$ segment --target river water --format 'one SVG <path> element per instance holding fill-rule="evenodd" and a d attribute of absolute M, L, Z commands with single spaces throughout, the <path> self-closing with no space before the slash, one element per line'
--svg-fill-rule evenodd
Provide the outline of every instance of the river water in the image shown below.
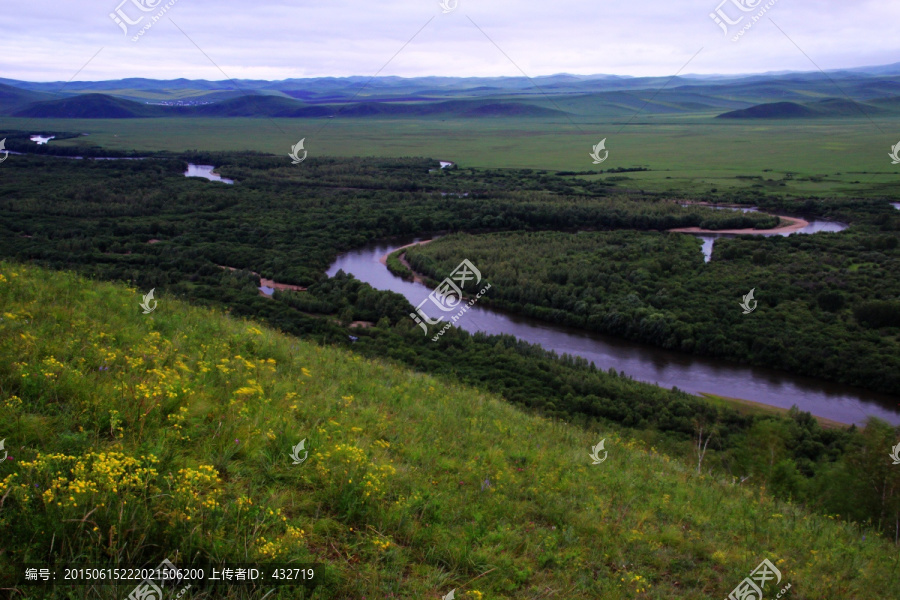
<path fill-rule="evenodd" d="M 839 222 L 813 219 L 803 228 L 790 233 L 755 233 L 750 235 L 774 236 L 777 235 L 785 236 L 797 234 L 810 234 L 820 232 L 841 232 L 849 226 Z M 737 237 L 738 234 L 726 234 L 705 233 L 701 234 L 692 234 L 697 236 L 703 241 L 702 250 L 705 262 L 709 262 L 711 260 L 714 244 L 716 239 L 730 237 Z M 744 212 L 749 212 L 756 209 L 744 209 Z"/>
<path fill-rule="evenodd" d="M 233 180 L 224 178 L 213 172 L 216 166 L 210 165 L 197 165 L 189 163 L 187 171 L 183 174 L 187 177 L 202 177 L 212 181 L 219 181 L 228 184 L 234 184 Z"/>
<path fill-rule="evenodd" d="M 579 356 L 591 361 L 600 369 L 620 371 L 637 380 L 654 383 L 666 388 L 675 387 L 694 394 L 702 392 L 750 400 L 784 408 L 796 405 L 804 411 L 843 423 L 863 424 L 868 416 L 876 416 L 895 425 L 900 424 L 900 399 L 860 389 L 771 369 L 744 366 L 724 361 L 661 349 L 651 346 L 508 314 L 475 304 L 455 324 L 466 331 L 493 334 L 508 334 L 558 353 Z M 340 269 L 377 288 L 401 293 L 416 307 L 431 293 L 426 286 L 406 281 L 393 275 L 378 261 L 382 256 L 413 240 L 375 243 L 340 256 L 327 271 L 331 277 Z M 431 336 L 438 330 L 433 326 Z"/>

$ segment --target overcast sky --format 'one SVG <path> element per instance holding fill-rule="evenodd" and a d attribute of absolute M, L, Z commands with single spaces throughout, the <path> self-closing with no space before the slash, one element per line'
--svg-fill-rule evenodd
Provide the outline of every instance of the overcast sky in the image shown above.
<path fill-rule="evenodd" d="M 728 38 L 710 16 L 722 0 L 548 0 L 444 0 L 456 8 L 444 14 L 438 0 L 124 0 L 26 0 L 6 3 L 0 15 L 0 77 L 34 81 L 100 80 L 132 77 L 222 80 L 226 78 L 275 79 L 376 74 L 400 76 L 532 76 L 560 73 L 666 76 L 681 73 L 724 74 L 795 70 L 829 69 L 888 64 L 900 61 L 900 36 L 896 35 L 900 4 L 897 0 L 775 0 L 764 16 L 735 43 L 730 38 L 771 0 L 725 0 L 720 13 L 733 21 L 743 16 L 741 24 L 730 26 Z M 170 2 L 175 4 L 135 42 L 130 39 Z M 122 29 L 110 17 L 116 15 L 138 23 Z M 754 9 L 744 12 L 736 5 L 742 2 Z"/>

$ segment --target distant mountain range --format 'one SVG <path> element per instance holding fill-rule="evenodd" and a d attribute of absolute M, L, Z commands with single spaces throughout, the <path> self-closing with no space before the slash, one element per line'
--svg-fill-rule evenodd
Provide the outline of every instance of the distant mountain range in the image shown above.
<path fill-rule="evenodd" d="M 563 74 L 531 79 L 523 77 L 460 78 L 442 77 L 315 78 L 275 81 L 245 80 L 229 81 L 128 79 L 96 82 L 44 83 L 0 79 L 0 116 L 39 118 L 108 119 L 176 117 L 365 118 L 557 118 L 624 117 L 640 111 L 646 114 L 694 113 L 732 119 L 842 117 L 900 114 L 900 63 L 892 65 L 829 72 L 783 73 L 737 76 L 626 77 L 609 75 L 584 76 Z"/>

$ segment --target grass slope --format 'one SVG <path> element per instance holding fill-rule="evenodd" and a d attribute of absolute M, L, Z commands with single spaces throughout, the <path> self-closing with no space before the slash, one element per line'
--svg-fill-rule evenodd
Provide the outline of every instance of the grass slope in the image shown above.
<path fill-rule="evenodd" d="M 747 108 L 728 112 L 718 115 L 718 118 L 741 119 L 778 119 L 801 118 L 834 118 L 866 116 L 885 112 L 884 108 L 840 98 L 829 98 L 805 104 L 801 104 L 794 102 L 781 102 L 761 104 Z"/>
<path fill-rule="evenodd" d="M 563 112 L 520 102 L 494 102 L 477 100 L 413 103 L 389 103 L 367 102 L 351 104 L 343 107 L 335 105 L 320 105 L 308 106 L 291 98 L 263 95 L 245 95 L 199 106 L 166 107 L 146 104 L 105 94 L 92 93 L 68 98 L 34 102 L 12 113 L 14 117 L 77 119 L 106 119 L 215 117 L 278 118 L 320 118 L 339 114 L 344 117 L 407 117 L 450 116 L 466 118 L 491 117 L 542 117 L 565 116 Z M 10 105 L 16 108 L 27 95 L 42 96 L 36 93 L 18 90 L 19 103 Z M 17 88 L 0 85 L 0 107 L 3 100 L 3 86 L 12 91 Z"/>
<path fill-rule="evenodd" d="M 16 112 L 14 116 L 36 118 L 96 119 L 125 119 L 157 116 L 159 112 L 158 108 L 103 94 L 85 94 L 85 95 L 55 100 L 36 102 Z"/>
<path fill-rule="evenodd" d="M 731 111 L 718 115 L 717 118 L 734 119 L 749 119 L 758 118 L 762 119 L 783 118 L 792 118 L 813 117 L 817 115 L 813 110 L 803 105 L 793 102 L 779 102 L 762 104 L 743 109 Z"/>
<path fill-rule="evenodd" d="M 33 92 L 24 90 L 8 85 L 0 84 L 0 111 L 9 112 L 25 106 L 31 103 L 52 99 L 51 95 L 38 92 Z"/>
<path fill-rule="evenodd" d="M 693 474 L 695 470 L 628 439 L 527 415 L 495 397 L 331 348 L 322 348 L 259 326 L 161 297 L 154 313 L 141 315 L 139 291 L 15 264 L 0 263 L 0 434 L 12 459 L 0 465 L 0 577 L 17 561 L 43 562 L 53 556 L 63 562 L 154 565 L 165 555 L 185 567 L 192 559 L 324 562 L 315 598 L 439 598 L 456 587 L 456 598 L 603 598 L 607 600 L 725 597 L 766 557 L 779 567 L 792 599 L 895 597 L 900 581 L 897 550 L 879 536 L 772 501 L 764 491 Z M 305 464 L 293 466 L 287 452 L 304 437 L 311 454 Z M 592 467 L 587 450 L 604 437 L 609 460 Z M 268 598 L 304 598 L 298 587 L 275 590 Z M 122 591 L 98 585 L 91 597 L 122 598 Z M 248 588 L 233 587 L 213 597 L 246 597 Z M 22 598 L 46 597 L 24 587 Z"/>

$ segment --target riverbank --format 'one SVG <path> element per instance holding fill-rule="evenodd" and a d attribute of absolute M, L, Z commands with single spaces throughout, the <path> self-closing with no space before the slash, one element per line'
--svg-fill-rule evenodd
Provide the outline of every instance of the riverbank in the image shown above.
<path fill-rule="evenodd" d="M 386 267 L 389 272 L 415 284 L 421 284 L 427 286 L 427 281 L 424 275 L 416 272 L 406 260 L 404 250 L 412 246 L 427 244 L 433 240 L 425 240 L 408 244 L 395 249 L 385 254 L 379 258 L 379 262 Z"/>
<path fill-rule="evenodd" d="M 787 417 L 791 410 L 780 407 L 744 399 L 723 396 L 701 392 L 699 396 L 709 401 L 711 404 L 729 407 L 744 415 L 774 415 Z M 844 423 L 823 417 L 812 415 L 823 429 L 846 429 L 852 425 Z"/>
<path fill-rule="evenodd" d="M 433 240 L 424 240 L 410 243 L 396 248 L 386 253 L 378 259 L 382 265 L 387 266 L 387 262 L 390 255 L 398 252 L 407 248 L 418 245 L 423 245 L 428 243 Z M 404 263 L 405 266 L 412 272 L 411 268 L 408 264 Z"/>
<path fill-rule="evenodd" d="M 703 229 L 698 227 L 678 228 L 666 230 L 670 232 L 684 233 L 735 234 L 769 234 L 773 233 L 778 234 L 793 233 L 803 229 L 809 226 L 810 222 L 800 218 L 782 216 L 778 215 L 779 220 L 788 222 L 785 224 L 780 224 L 777 228 L 763 229 L 746 228 L 744 229 L 729 229 L 717 230 Z"/>

